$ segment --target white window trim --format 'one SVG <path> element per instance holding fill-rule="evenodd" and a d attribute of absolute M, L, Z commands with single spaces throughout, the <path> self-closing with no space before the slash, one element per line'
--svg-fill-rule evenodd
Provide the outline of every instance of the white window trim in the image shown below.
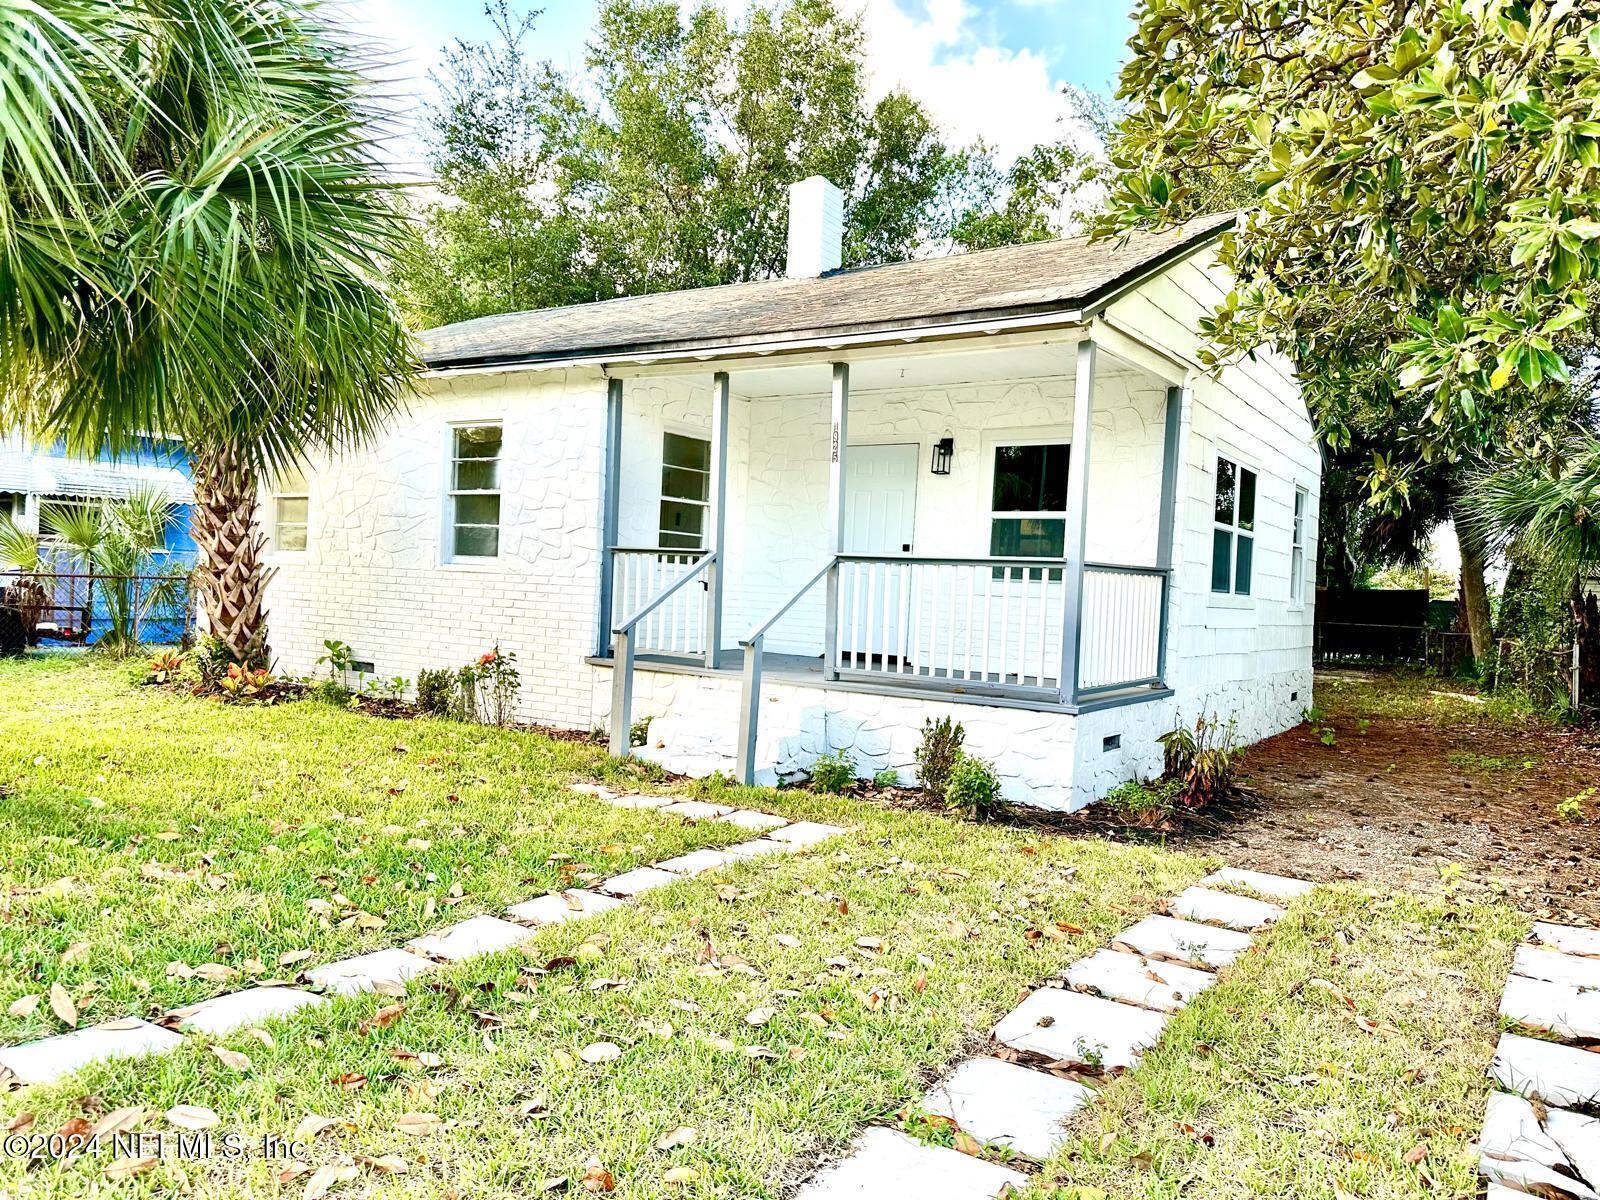
<path fill-rule="evenodd" d="M 982 496 L 985 500 L 980 546 L 976 550 L 976 557 L 1010 557 L 991 555 L 993 523 L 996 519 L 1066 520 L 1067 510 L 999 511 L 993 509 L 996 450 L 1010 446 L 1055 445 L 1073 446 L 1070 428 L 1058 426 L 1038 426 L 994 431 L 984 434 L 982 441 L 983 453 Z M 1075 456 L 1069 453 L 1069 487 Z M 957 448 L 959 452 L 960 438 L 957 434 Z"/>
<path fill-rule="evenodd" d="M 691 426 L 665 425 L 662 429 L 656 517 L 656 546 L 668 552 L 694 552 L 704 554 L 706 535 L 711 519 L 710 509 L 711 439 L 708 430 Z M 706 443 L 708 453 L 707 484 L 707 499 L 703 501 L 667 495 L 664 490 L 665 474 L 667 469 L 665 443 L 668 435 Z M 693 547 L 664 547 L 663 540 L 669 531 L 661 525 L 661 506 L 668 502 L 697 506 L 704 510 L 698 545 Z M 689 471 L 694 468 L 675 468 Z"/>
<path fill-rule="evenodd" d="M 1311 519 L 1311 497 L 1310 488 L 1295 482 L 1290 514 L 1291 532 L 1290 561 L 1290 588 L 1289 607 L 1295 611 L 1305 608 L 1306 600 L 1308 535 Z M 1293 505 L 1301 502 L 1303 497 L 1303 504 L 1297 520 Z"/>
<path fill-rule="evenodd" d="M 272 506 L 271 547 L 273 555 L 292 558 L 302 558 L 307 555 L 310 545 L 310 493 L 309 480 L 302 478 L 303 490 L 283 490 L 276 485 L 271 495 Z M 286 548 L 282 546 L 279 537 L 279 530 L 281 523 L 281 502 L 286 499 L 301 499 L 306 502 L 305 537 L 305 546 L 298 549 Z"/>
<path fill-rule="evenodd" d="M 497 416 L 478 419 L 451 421 L 446 431 L 445 476 L 443 526 L 441 533 L 442 565 L 453 567 L 483 567 L 492 565 L 503 557 L 499 551 L 499 537 L 496 555 L 460 555 L 455 550 L 455 513 L 457 496 L 493 495 L 501 498 L 500 519 L 495 528 L 503 536 L 505 525 L 503 475 L 505 452 L 505 432 L 503 419 Z M 457 489 L 454 485 L 458 460 L 456 450 L 456 437 L 461 429 L 497 427 L 501 433 L 501 450 L 494 460 L 497 465 L 497 481 L 502 485 L 492 489 Z"/>
<path fill-rule="evenodd" d="M 1259 592 L 1260 563 L 1259 548 L 1263 494 L 1263 475 L 1254 461 L 1223 445 L 1213 453 L 1208 492 L 1209 530 L 1213 533 L 1212 546 L 1207 558 L 1207 595 L 1211 604 L 1221 607 L 1252 607 Z M 1251 530 L 1241 531 L 1238 525 L 1238 492 L 1242 491 L 1236 478 L 1236 497 L 1233 525 L 1228 525 L 1216 520 L 1217 467 L 1222 460 L 1232 463 L 1237 472 L 1250 471 L 1256 478 L 1255 523 Z M 1214 570 L 1214 532 L 1224 529 L 1233 535 L 1229 577 L 1231 589 L 1224 592 L 1216 591 L 1211 584 Z M 1253 545 L 1251 588 L 1248 593 L 1236 592 L 1238 548 L 1241 532 L 1251 539 Z"/>

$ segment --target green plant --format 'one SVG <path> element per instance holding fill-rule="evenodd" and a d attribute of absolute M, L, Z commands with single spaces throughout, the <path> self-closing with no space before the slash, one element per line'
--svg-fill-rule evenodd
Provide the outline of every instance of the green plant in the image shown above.
<path fill-rule="evenodd" d="M 448 669 L 422 669 L 417 676 L 416 685 L 417 708 L 422 714 L 442 717 L 452 716 L 456 686 L 455 673 Z"/>
<path fill-rule="evenodd" d="M 386 679 L 374 678 L 366 681 L 362 689 L 363 694 L 369 695 L 381 699 L 398 699 L 404 695 L 408 685 L 406 678 L 402 676 L 397 676 Z"/>
<path fill-rule="evenodd" d="M 470 719 L 501 727 L 509 726 L 513 720 L 516 700 L 520 689 L 520 677 L 514 653 L 503 651 L 498 645 L 458 673 L 463 705 L 467 709 Z"/>
<path fill-rule="evenodd" d="M 947 716 L 936 720 L 929 718 L 924 721 L 922 740 L 914 754 L 920 785 L 935 799 L 941 801 L 945 799 L 946 786 L 952 771 L 961 754 L 964 741 L 964 727 Z"/>
<path fill-rule="evenodd" d="M 817 791 L 836 794 L 844 792 L 856 780 L 856 761 L 849 751 L 841 749 L 821 755 L 816 759 L 811 768 L 811 783 Z"/>
<path fill-rule="evenodd" d="M 222 697 L 231 702 L 247 702 L 258 698 L 276 681 L 266 668 L 245 666 L 230 662 L 217 684 Z"/>
<path fill-rule="evenodd" d="M 1555 806 L 1558 817 L 1569 820 L 1582 820 L 1585 815 L 1585 806 L 1600 794 L 1600 788 L 1591 787 L 1564 799 Z"/>
<path fill-rule="evenodd" d="M 1104 803 L 1136 825 L 1157 825 L 1172 814 L 1182 788 L 1182 783 L 1174 778 L 1147 782 L 1131 780 L 1119 785 L 1106 795 Z"/>
<path fill-rule="evenodd" d="M 629 734 L 629 746 L 634 747 L 641 747 L 646 745 L 648 741 L 648 730 L 652 717 L 647 716 L 637 719 L 630 725 Z"/>
<path fill-rule="evenodd" d="M 191 661 L 195 666 L 201 690 L 208 691 L 216 690 L 233 661 L 225 646 L 213 636 L 206 634 L 199 639 L 190 655 Z"/>
<path fill-rule="evenodd" d="M 898 787 L 900 780 L 900 772 L 894 768 L 886 768 L 875 773 L 873 781 L 875 786 L 884 789 Z"/>
<path fill-rule="evenodd" d="M 949 809 L 969 819 L 985 821 L 999 819 L 1009 810 L 1001 795 L 1001 783 L 991 763 L 963 752 L 959 754 L 949 774 L 945 790 L 945 803 Z"/>
<path fill-rule="evenodd" d="M 353 650 L 347 643 L 337 639 L 327 639 L 323 641 L 324 653 L 316 659 L 316 666 L 327 666 L 330 680 L 341 680 L 343 676 L 353 669 L 354 659 Z"/>
<path fill-rule="evenodd" d="M 1158 738 L 1164 753 L 1164 778 L 1180 784 L 1179 800 L 1185 807 L 1203 807 L 1231 789 L 1237 749 L 1237 722 L 1232 718 L 1225 724 L 1203 713 L 1198 716 L 1192 729 L 1185 725 L 1180 725 Z"/>
<path fill-rule="evenodd" d="M 150 657 L 146 664 L 147 682 L 154 684 L 164 684 L 176 678 L 186 664 L 189 656 L 185 653 L 171 648 L 161 650 Z"/>
<path fill-rule="evenodd" d="M 1318 733 L 1318 739 L 1322 745 L 1330 747 L 1335 745 L 1336 741 L 1336 730 L 1330 725 L 1322 728 Z"/>

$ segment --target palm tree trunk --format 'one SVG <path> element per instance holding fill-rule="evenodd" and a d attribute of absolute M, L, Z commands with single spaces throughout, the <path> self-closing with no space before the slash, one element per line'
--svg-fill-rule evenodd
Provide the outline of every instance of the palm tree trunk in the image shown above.
<path fill-rule="evenodd" d="M 199 445 L 193 446 L 193 479 L 195 498 L 190 525 L 199 552 L 195 577 L 210 634 L 218 639 L 235 661 L 251 665 L 266 665 L 271 657 L 267 642 L 267 614 L 263 606 L 270 573 L 262 564 L 265 537 L 257 522 L 258 480 L 254 467 L 231 447 Z"/>
<path fill-rule="evenodd" d="M 1487 551 L 1482 535 L 1472 529 L 1470 521 L 1457 518 L 1454 522 L 1461 558 L 1461 595 L 1474 657 L 1480 665 L 1487 664 L 1494 651 L 1492 616 L 1486 580 Z"/>

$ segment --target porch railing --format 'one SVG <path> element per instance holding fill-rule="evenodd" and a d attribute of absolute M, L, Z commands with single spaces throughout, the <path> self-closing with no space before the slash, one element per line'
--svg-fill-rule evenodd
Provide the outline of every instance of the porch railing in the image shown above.
<path fill-rule="evenodd" d="M 830 559 L 804 584 L 739 642 L 743 654 L 741 702 L 736 757 L 737 778 L 746 785 L 754 784 L 755 753 L 759 722 L 759 710 L 765 636 L 772 627 L 820 582 L 826 578 L 835 581 L 836 559 Z"/>
<path fill-rule="evenodd" d="M 677 633 L 664 633 L 652 622 L 674 610 L 676 598 L 698 580 L 706 578 L 708 572 L 715 569 L 717 554 L 712 552 L 695 557 L 685 569 L 677 570 L 666 586 L 658 590 L 626 618 L 613 626 L 611 727 L 609 750 L 616 757 L 627 757 L 631 747 L 631 717 L 635 659 L 642 635 L 647 631 L 654 631 L 656 640 L 675 638 Z M 682 552 L 613 550 L 619 556 L 645 554 L 678 558 Z M 702 616 L 701 639 L 710 620 Z M 704 602 L 693 607 L 705 608 Z"/>
<path fill-rule="evenodd" d="M 1084 564 L 1081 627 L 1076 696 L 1081 699 L 1124 688 L 1161 683 L 1164 675 L 1167 634 L 1166 613 L 1170 573 L 1165 569 L 1094 563 Z"/>
<path fill-rule="evenodd" d="M 634 614 L 670 590 L 666 602 L 654 608 L 636 626 L 634 642 L 636 651 L 703 658 L 706 650 L 707 615 L 703 589 L 678 589 L 674 586 L 690 576 L 704 579 L 701 550 L 616 547 L 612 549 L 613 575 L 611 595 L 614 613 Z"/>
<path fill-rule="evenodd" d="M 840 555 L 835 609 L 829 614 L 828 661 L 839 675 L 888 681 L 938 681 L 947 685 L 975 685 L 1008 689 L 1060 691 L 1066 594 L 1064 562 L 1058 558 L 998 558 L 874 557 Z"/>

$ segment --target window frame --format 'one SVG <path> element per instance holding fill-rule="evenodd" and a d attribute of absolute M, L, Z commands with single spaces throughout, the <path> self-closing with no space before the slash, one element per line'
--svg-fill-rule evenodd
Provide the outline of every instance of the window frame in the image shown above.
<path fill-rule="evenodd" d="M 1293 506 L 1291 510 L 1290 603 L 1293 608 L 1303 608 L 1306 602 L 1306 551 L 1308 544 L 1307 529 L 1310 519 L 1310 489 L 1303 485 L 1295 484 L 1293 494 Z"/>
<path fill-rule="evenodd" d="M 274 553 L 282 555 L 304 555 L 309 551 L 310 495 L 309 482 L 301 470 L 298 479 L 299 489 L 284 486 L 286 481 L 280 476 L 273 480 L 272 501 L 272 525 L 271 546 Z M 302 528 L 303 544 L 298 547 L 284 546 L 280 531 L 285 524 L 282 514 L 282 503 L 286 500 L 301 500 L 305 502 L 305 519 L 301 522 L 289 522 Z"/>
<path fill-rule="evenodd" d="M 1014 520 L 1061 521 L 1063 531 L 1063 562 L 1066 547 L 1065 526 L 1068 510 L 1066 506 L 1059 510 L 995 510 L 995 483 L 998 472 L 997 454 L 1003 449 L 1015 447 L 1054 446 L 1067 446 L 1067 478 L 1064 482 L 1063 505 L 1070 505 L 1070 479 L 1072 467 L 1072 439 L 1069 433 L 1056 433 L 1046 429 L 1013 431 L 985 438 L 986 472 L 984 483 L 984 495 L 988 502 L 984 512 L 984 556 L 995 558 L 1052 557 L 1048 556 L 998 554 L 993 551 L 995 520 Z"/>
<path fill-rule="evenodd" d="M 1262 477 L 1259 469 L 1251 460 L 1226 449 L 1220 449 L 1214 454 L 1210 505 L 1211 511 L 1212 548 L 1210 558 L 1211 577 L 1208 590 L 1212 601 L 1250 602 L 1255 598 L 1258 569 L 1257 551 L 1260 533 L 1262 489 Z M 1218 480 L 1223 462 L 1234 468 L 1235 490 L 1231 522 L 1222 522 L 1217 515 Z M 1228 587 L 1220 590 L 1216 585 L 1216 535 L 1219 531 L 1229 533 Z M 1251 545 L 1249 588 L 1240 592 L 1238 585 L 1239 550 L 1242 539 L 1248 539 Z M 1247 472 L 1253 479 L 1251 526 L 1246 530 L 1241 524 L 1241 501 L 1244 492 L 1243 477 Z"/>
<path fill-rule="evenodd" d="M 671 552 L 704 554 L 706 547 L 706 539 L 710 521 L 712 453 L 710 436 L 706 429 L 668 426 L 662 429 L 660 462 L 661 466 L 657 500 L 657 528 L 656 545 L 658 549 Z M 666 490 L 667 474 L 669 470 L 701 473 L 698 468 L 669 465 L 667 461 L 667 440 L 672 437 L 702 443 L 706 447 L 705 498 L 701 499 L 668 494 Z M 702 510 L 701 527 L 694 546 L 667 546 L 666 541 L 667 536 L 687 538 L 689 534 L 667 529 L 663 520 L 665 507 L 668 503 L 690 505 Z"/>
<path fill-rule="evenodd" d="M 475 565 L 492 564 L 501 558 L 500 537 L 504 530 L 503 481 L 501 474 L 505 457 L 505 427 L 502 419 L 498 417 L 456 421 L 448 425 L 443 543 L 445 549 L 443 559 L 446 564 Z M 496 521 L 492 527 L 496 530 L 496 549 L 493 555 L 467 554 L 459 551 L 456 544 L 457 526 L 467 525 L 477 528 L 491 528 L 486 523 L 457 521 L 458 501 L 461 497 L 494 496 L 499 502 Z M 500 434 L 500 448 L 491 460 L 480 457 L 463 457 L 459 452 L 459 437 L 466 430 L 496 428 Z M 481 462 L 494 461 L 496 487 L 475 489 L 456 487 L 457 469 L 462 462 Z"/>

